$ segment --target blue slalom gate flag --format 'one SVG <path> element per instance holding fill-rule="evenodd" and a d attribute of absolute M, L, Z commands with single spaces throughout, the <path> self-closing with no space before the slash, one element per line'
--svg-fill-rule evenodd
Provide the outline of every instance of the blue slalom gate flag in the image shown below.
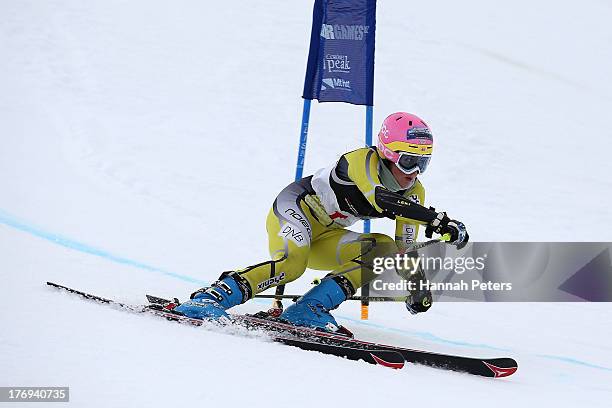
<path fill-rule="evenodd" d="M 376 0 L 315 0 L 308 62 L 303 94 L 304 99 L 316 99 L 320 102 L 344 102 L 360 105 L 373 106 L 374 61 L 375 41 Z"/>

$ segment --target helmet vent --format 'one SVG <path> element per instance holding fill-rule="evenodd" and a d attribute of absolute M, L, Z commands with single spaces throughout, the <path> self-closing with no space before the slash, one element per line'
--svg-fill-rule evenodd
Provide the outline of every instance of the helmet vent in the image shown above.
<path fill-rule="evenodd" d="M 400 117 L 396 118 L 396 122 L 397 121 L 401 120 L 403 116 L 398 116 Z"/>
<path fill-rule="evenodd" d="M 412 121 L 409 121 L 409 126 L 412 126 Z"/>

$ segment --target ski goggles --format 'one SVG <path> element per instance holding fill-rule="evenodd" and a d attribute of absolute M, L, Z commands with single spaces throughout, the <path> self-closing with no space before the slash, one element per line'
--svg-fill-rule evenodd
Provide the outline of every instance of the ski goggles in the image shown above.
<path fill-rule="evenodd" d="M 427 168 L 430 161 L 431 157 L 430 155 L 420 155 L 403 152 L 398 153 L 397 159 L 394 162 L 399 169 L 405 174 L 409 174 L 413 173 L 418 170 L 421 173 L 425 172 L 426 168 Z"/>

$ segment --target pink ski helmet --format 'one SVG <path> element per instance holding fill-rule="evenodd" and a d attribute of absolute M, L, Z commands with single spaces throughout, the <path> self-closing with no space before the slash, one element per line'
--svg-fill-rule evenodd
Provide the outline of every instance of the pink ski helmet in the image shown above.
<path fill-rule="evenodd" d="M 394 163 L 404 173 L 408 174 L 418 171 L 422 173 L 425 171 L 430 161 L 433 148 L 433 137 L 427 124 L 421 119 L 415 115 L 404 112 L 398 112 L 390 115 L 384 120 L 378 136 L 377 150 L 381 158 L 386 159 Z"/>

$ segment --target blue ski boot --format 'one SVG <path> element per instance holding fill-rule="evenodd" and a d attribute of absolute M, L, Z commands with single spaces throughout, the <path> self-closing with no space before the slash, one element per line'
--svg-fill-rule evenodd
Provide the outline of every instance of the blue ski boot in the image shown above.
<path fill-rule="evenodd" d="M 340 276 L 324 278 L 320 284 L 311 289 L 290 306 L 279 317 L 297 326 L 305 326 L 330 332 L 337 332 L 341 328 L 329 311 L 336 308 L 355 292 L 351 284 L 346 278 Z"/>
<path fill-rule="evenodd" d="M 243 280 L 235 273 L 223 273 L 220 278 L 209 287 L 200 289 L 191 295 L 190 300 L 178 306 L 173 310 L 191 318 L 224 321 L 230 317 L 225 310 L 244 302 L 250 298 L 250 289 L 247 282 Z"/>

